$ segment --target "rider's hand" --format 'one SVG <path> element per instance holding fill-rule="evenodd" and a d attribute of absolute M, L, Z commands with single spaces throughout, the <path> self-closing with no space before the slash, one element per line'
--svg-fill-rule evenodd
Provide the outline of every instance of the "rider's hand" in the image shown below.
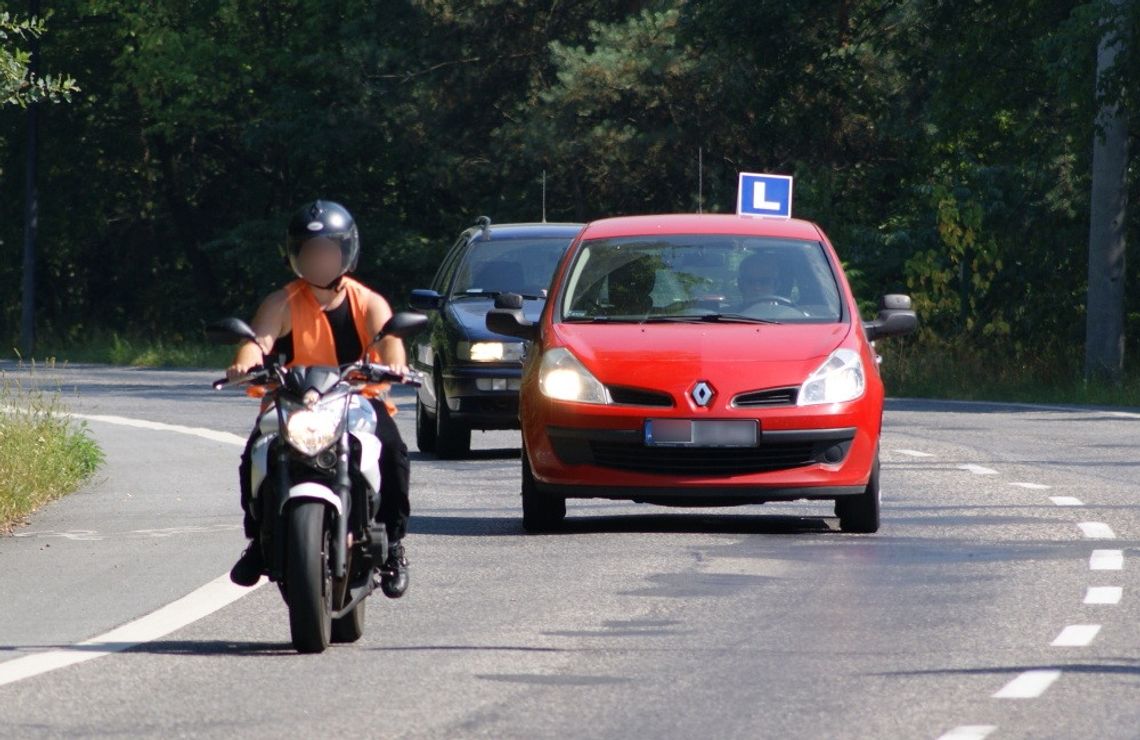
<path fill-rule="evenodd" d="M 264 359 L 260 346 L 252 340 L 242 345 L 233 362 L 226 370 L 227 379 L 232 383 L 246 376 L 255 368 L 260 367 Z"/>

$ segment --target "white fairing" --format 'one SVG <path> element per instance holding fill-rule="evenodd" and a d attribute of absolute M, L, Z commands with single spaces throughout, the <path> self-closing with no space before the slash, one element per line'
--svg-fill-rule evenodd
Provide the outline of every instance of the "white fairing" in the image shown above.
<path fill-rule="evenodd" d="M 356 395 L 350 403 L 348 428 L 353 437 L 359 441 L 361 448 L 360 459 L 353 461 L 374 494 L 379 490 L 380 482 L 379 457 L 383 446 L 375 434 L 377 418 L 373 405 Z M 271 443 L 277 438 L 279 430 L 276 409 L 272 406 L 258 418 L 258 425 L 261 435 L 254 444 L 251 451 L 250 481 L 252 496 L 256 498 L 268 472 L 268 456 Z"/>

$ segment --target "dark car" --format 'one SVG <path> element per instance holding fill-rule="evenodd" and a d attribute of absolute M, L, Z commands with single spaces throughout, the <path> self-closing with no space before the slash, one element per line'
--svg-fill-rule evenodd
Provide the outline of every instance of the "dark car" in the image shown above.
<path fill-rule="evenodd" d="M 509 293 L 523 296 L 522 312 L 534 321 L 539 317 L 554 270 L 565 250 L 581 229 L 583 224 L 551 223 L 495 224 L 483 216 L 475 226 L 464 231 L 444 259 L 429 289 L 413 290 L 410 305 L 431 315 L 430 329 L 417 335 L 411 346 L 410 365 L 428 375 L 418 393 L 416 408 L 416 433 L 418 449 L 447 458 L 461 457 L 470 451 L 471 430 L 519 429 L 518 402 L 524 347 L 522 340 L 490 332 L 486 327 L 486 313 L 494 307 L 496 297 Z"/>

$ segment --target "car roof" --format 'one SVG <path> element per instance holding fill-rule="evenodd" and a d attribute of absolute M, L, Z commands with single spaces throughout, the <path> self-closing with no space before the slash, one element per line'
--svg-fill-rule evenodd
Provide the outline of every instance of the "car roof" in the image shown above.
<path fill-rule="evenodd" d="M 806 239 L 818 241 L 822 232 L 813 222 L 797 219 L 781 219 L 750 217 L 732 214 L 661 214 L 618 217 L 598 220 L 587 224 L 582 236 L 583 240 L 592 239 L 657 235 L 677 235 L 716 234 Z"/>
<path fill-rule="evenodd" d="M 500 224 L 492 224 L 485 228 L 479 226 L 473 227 L 467 231 L 468 237 L 478 241 L 506 239 L 539 238 L 552 238 L 563 237 L 569 240 L 578 234 L 584 224 L 578 223 L 504 223 Z"/>

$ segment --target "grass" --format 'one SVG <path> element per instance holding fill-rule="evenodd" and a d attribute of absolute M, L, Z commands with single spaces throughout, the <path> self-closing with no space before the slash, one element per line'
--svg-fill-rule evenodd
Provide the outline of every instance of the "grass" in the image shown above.
<path fill-rule="evenodd" d="M 78 341 L 44 340 L 35 354 L 50 363 L 97 363 L 123 366 L 201 368 L 223 368 L 229 365 L 234 353 L 234 347 L 211 345 L 201 340 L 188 341 L 175 337 L 170 339 L 123 335 L 116 332 L 97 332 Z"/>
<path fill-rule="evenodd" d="M 66 416 L 57 393 L 51 394 L 25 388 L 5 375 L 0 390 L 0 532 L 5 532 L 45 503 L 74 491 L 95 472 L 103 460 L 103 454 L 83 423 L 78 423 Z"/>

